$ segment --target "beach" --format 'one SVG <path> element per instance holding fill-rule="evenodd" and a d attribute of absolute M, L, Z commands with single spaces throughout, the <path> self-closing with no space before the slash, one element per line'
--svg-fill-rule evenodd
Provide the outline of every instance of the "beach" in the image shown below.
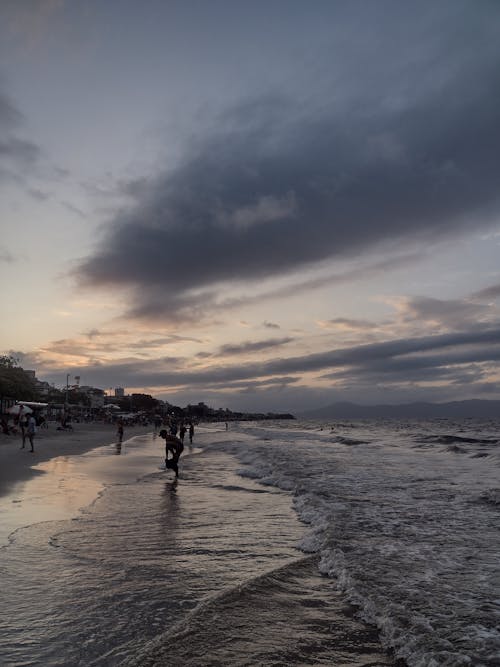
<path fill-rule="evenodd" d="M 379 643 L 377 629 L 356 619 L 356 610 L 338 590 L 335 580 L 319 573 L 319 555 L 299 549 L 306 528 L 293 509 L 289 492 L 241 475 L 237 458 L 226 449 L 236 447 L 248 451 L 254 438 L 242 431 L 210 427 L 197 429 L 193 448 L 187 447 L 181 461 L 180 480 L 158 469 L 163 455 L 163 442 L 148 429 L 128 429 L 118 457 L 113 426 L 76 425 L 74 433 L 49 433 L 36 443 L 36 456 L 17 449 L 21 443 L 2 443 L 2 454 L 16 481 L 11 481 L 4 467 L 1 502 L 3 524 L 11 527 L 0 551 L 0 570 L 5 584 L 0 622 L 0 657 L 3 665 L 268 665 L 311 664 L 368 666 L 394 664 Z M 34 471 L 25 463 L 38 455 Z"/>
<path fill-rule="evenodd" d="M 64 491 L 65 468 L 76 468 L 71 458 L 84 454 L 99 446 L 113 445 L 117 442 L 115 425 L 101 422 L 74 424 L 73 430 L 57 430 L 58 423 L 52 421 L 48 428 L 39 428 L 35 438 L 35 452 L 31 454 L 28 439 L 24 449 L 21 449 L 22 441 L 21 435 L 0 435 L 0 545 L 11 531 L 35 519 L 40 520 L 65 517 L 92 501 L 103 482 L 95 478 L 87 477 L 84 483 L 75 486 L 71 492 Z M 133 426 L 127 430 L 127 437 L 152 431 L 150 427 Z M 58 489 L 61 493 L 61 498 L 54 498 Z M 47 475 L 51 469 L 54 475 Z"/>
<path fill-rule="evenodd" d="M 0 570 L 3 591 L 0 612 L 0 663 L 8 667 L 64 667 L 68 665 L 102 667 L 242 666 L 281 667 L 292 665 L 434 667 L 496 666 L 500 661 L 498 554 L 500 550 L 499 423 L 463 420 L 326 422 L 322 421 L 248 422 L 199 425 L 181 457 L 179 478 L 161 468 L 165 442 L 149 428 L 126 429 L 123 445 L 118 446 L 113 426 L 77 425 L 73 434 L 49 432 L 36 443 L 36 455 L 18 449 L 21 441 L 2 443 L 2 470 Z"/>
<path fill-rule="evenodd" d="M 0 498 L 2 605 L 0 611 L 0 663 L 6 667 L 33 666 L 155 667 L 324 665 L 436 667 L 496 666 L 500 660 L 498 589 L 500 423 L 466 420 L 323 422 L 248 422 L 199 425 L 181 457 L 179 479 L 161 468 L 165 442 L 150 429 L 126 430 L 123 445 L 118 446 L 112 426 L 77 426 L 73 434 L 59 433 L 38 439 L 36 456 L 18 449 L 20 442 L 3 445 L 2 454 L 16 480 L 4 482 Z"/>
<path fill-rule="evenodd" d="M 59 422 L 49 422 L 48 428 L 38 428 L 35 440 L 35 454 L 30 454 L 28 440 L 21 456 L 18 452 L 22 444 L 21 434 L 9 435 L 0 434 L 0 495 L 4 495 L 16 484 L 27 480 L 37 473 L 31 468 L 35 464 L 49 460 L 59 456 L 63 456 L 80 454 L 101 445 L 116 442 L 116 425 L 101 422 L 81 423 L 75 423 L 72 430 L 57 430 Z M 135 426 L 128 428 L 127 433 L 128 438 L 134 434 L 152 431 L 152 426 L 145 427 Z"/>

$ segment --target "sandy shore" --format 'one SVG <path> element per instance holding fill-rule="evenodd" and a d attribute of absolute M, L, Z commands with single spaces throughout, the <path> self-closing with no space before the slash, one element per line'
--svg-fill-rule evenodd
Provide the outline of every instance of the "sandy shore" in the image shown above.
<path fill-rule="evenodd" d="M 20 435 L 7 436 L 0 433 L 0 497 L 10 493 L 21 483 L 26 482 L 37 474 L 33 466 L 56 457 L 82 454 L 96 447 L 116 442 L 116 425 L 100 423 L 74 424 L 74 431 L 58 431 L 56 423 L 51 423 L 48 429 L 38 429 L 35 441 L 35 452 L 31 454 L 28 440 L 25 448 L 21 449 L 22 440 Z M 142 427 L 136 426 L 125 428 L 124 439 L 153 431 L 153 426 Z"/>

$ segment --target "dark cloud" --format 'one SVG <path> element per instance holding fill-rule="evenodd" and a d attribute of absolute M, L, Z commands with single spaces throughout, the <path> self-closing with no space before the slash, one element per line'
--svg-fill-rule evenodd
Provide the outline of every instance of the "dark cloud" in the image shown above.
<path fill-rule="evenodd" d="M 80 209 L 69 202 L 65 201 L 61 201 L 60 204 L 65 208 L 76 215 L 81 218 L 87 218 L 87 214 L 85 213 Z"/>
<path fill-rule="evenodd" d="M 177 370 L 170 359 L 156 360 L 129 359 L 109 364 L 90 365 L 78 368 L 78 373 L 97 386 L 137 386 L 181 388 L 185 387 L 228 386 L 235 382 L 274 381 L 276 376 L 290 375 L 300 377 L 306 373 L 323 373 L 336 370 L 336 377 L 351 377 L 353 382 L 371 382 L 372 386 L 386 374 L 388 381 L 402 382 L 412 373 L 419 373 L 419 380 L 433 381 L 443 372 L 435 369 L 456 367 L 457 373 L 463 373 L 463 366 L 474 364 L 491 364 L 494 368 L 500 359 L 500 329 L 486 329 L 482 331 L 451 333 L 408 339 L 398 339 L 383 342 L 337 349 L 298 357 L 279 358 L 253 363 L 219 366 L 210 368 Z M 63 373 L 51 374 L 52 381 L 65 377 Z M 453 377 L 451 371 L 447 379 Z"/>
<path fill-rule="evenodd" d="M 270 339 L 259 341 L 249 341 L 239 344 L 228 344 L 222 345 L 219 349 L 219 355 L 223 356 L 243 354 L 257 352 L 285 345 L 293 341 L 294 339 L 290 337 L 285 337 L 277 339 Z"/>
<path fill-rule="evenodd" d="M 24 169 L 33 165 L 40 156 L 40 148 L 34 143 L 18 136 L 18 132 L 22 125 L 24 118 L 22 114 L 4 92 L 0 89 L 0 183 L 13 180 L 17 181 L 21 179 Z"/>
<path fill-rule="evenodd" d="M 419 296 L 408 298 L 405 304 L 405 316 L 407 320 L 416 320 L 433 323 L 444 326 L 447 328 L 454 329 L 478 322 L 498 317 L 498 313 L 488 305 L 475 303 L 467 300 L 444 300 L 435 298 Z"/>
<path fill-rule="evenodd" d="M 29 188 L 28 190 L 28 194 L 34 199 L 40 201 L 40 202 L 48 200 L 51 196 L 51 194 L 47 192 L 45 192 L 37 188 Z"/>
<path fill-rule="evenodd" d="M 136 348 L 141 349 L 155 348 L 166 345 L 184 342 L 193 342 L 200 343 L 204 342 L 200 339 L 187 336 L 183 336 L 174 334 L 169 334 L 171 335 L 149 339 L 143 339 L 132 342 L 124 343 L 124 345 L 132 349 Z"/>
<path fill-rule="evenodd" d="M 271 96 L 253 100 L 221 116 L 220 125 L 190 147 L 178 167 L 132 189 L 138 202 L 115 218 L 106 241 L 79 267 L 78 276 L 86 285 L 124 287 L 137 289 L 131 314 L 140 318 L 162 313 L 194 312 L 194 318 L 204 315 L 205 297 L 199 293 L 207 290 L 213 306 L 221 285 L 287 274 L 318 263 L 353 256 L 387 243 L 436 240 L 468 230 L 473 217 L 475 226 L 490 225 L 499 208 L 497 169 L 500 147 L 500 89 L 497 84 L 500 50 L 493 26 L 500 26 L 500 9 L 490 4 L 475 16 L 448 7 L 448 25 L 443 18 L 436 31 L 430 13 L 427 17 L 434 39 L 420 44 L 424 31 L 412 33 L 407 23 L 409 55 L 383 51 L 377 68 L 367 62 L 367 73 L 333 95 L 326 90 L 308 106 L 291 98 Z M 464 30 L 465 14 L 470 15 L 469 31 L 460 44 L 456 33 Z M 384 28 L 378 21 L 376 38 L 383 44 Z"/>
<path fill-rule="evenodd" d="M 495 299 L 500 297 L 500 284 L 496 284 L 472 294 L 473 298 L 484 299 Z"/>
<path fill-rule="evenodd" d="M 265 322 L 264 320 L 263 325 L 265 328 L 276 329 L 280 329 L 280 325 L 277 324 L 272 322 L 266 321 Z"/>

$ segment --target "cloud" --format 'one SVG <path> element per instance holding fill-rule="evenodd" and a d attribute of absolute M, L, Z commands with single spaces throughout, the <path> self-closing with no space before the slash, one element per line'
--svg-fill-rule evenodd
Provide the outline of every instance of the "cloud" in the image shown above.
<path fill-rule="evenodd" d="M 23 179 L 23 174 L 25 169 L 33 166 L 39 158 L 41 152 L 39 147 L 34 143 L 19 136 L 18 131 L 22 126 L 24 119 L 23 115 L 8 96 L 0 88 L 0 183 L 8 181 L 18 181 Z"/>
<path fill-rule="evenodd" d="M 335 318 L 327 321 L 319 321 L 318 326 L 325 329 L 337 329 L 355 332 L 362 332 L 371 331 L 378 326 L 373 322 L 366 320 L 343 318 Z"/>
<path fill-rule="evenodd" d="M 500 88 L 496 85 L 500 51 L 481 31 L 489 26 L 484 16 L 462 52 L 456 50 L 453 21 L 426 54 L 424 44 L 417 60 L 420 69 L 412 72 L 412 87 L 408 86 L 409 69 L 392 67 L 390 82 L 384 78 L 384 63 L 389 64 L 389 54 L 385 54 L 372 80 L 361 78 L 348 93 L 324 94 L 305 109 L 300 99 L 275 95 L 258 97 L 229 110 L 185 150 L 184 158 L 174 169 L 166 170 L 136 190 L 136 201 L 114 218 L 106 238 L 80 265 L 76 273 L 83 285 L 130 290 L 133 302 L 129 315 L 144 318 L 159 315 L 199 318 L 220 301 L 225 287 L 291 274 L 323 263 L 353 257 L 372 250 L 412 242 L 434 242 L 469 231 L 472 218 L 475 228 L 491 224 L 500 207 L 496 169 L 500 145 Z M 499 12 L 493 11 L 489 21 L 498 21 Z"/>
<path fill-rule="evenodd" d="M 385 374 L 393 374 L 389 381 L 404 381 L 406 373 L 420 372 L 420 380 L 435 381 L 438 368 L 455 367 L 460 374 L 462 366 L 474 364 L 490 364 L 495 367 L 500 359 L 500 329 L 489 328 L 479 331 L 451 333 L 405 339 L 397 339 L 381 342 L 329 350 L 324 352 L 295 357 L 270 359 L 262 362 L 194 368 L 174 369 L 170 359 L 126 359 L 104 364 L 79 365 L 77 373 L 98 386 L 169 387 L 173 390 L 177 388 L 230 385 L 235 382 L 272 381 L 275 377 L 284 375 L 302 377 L 306 374 L 323 374 L 336 372 L 339 378 L 348 376 L 355 382 L 366 382 L 367 377 L 373 386 L 378 377 L 381 382 Z M 52 372 L 47 365 L 44 372 L 50 372 L 53 382 L 63 377 L 64 373 Z M 60 341 L 60 347 L 64 348 L 65 341 Z"/>
<path fill-rule="evenodd" d="M 5 93 L 0 90 L 0 127 L 4 131 L 15 127 L 19 125 L 23 119 L 22 115 Z"/>
<path fill-rule="evenodd" d="M 143 339 L 136 341 L 125 343 L 132 349 L 137 348 L 141 349 L 156 348 L 164 346 L 184 342 L 188 342 L 203 343 L 202 339 L 192 337 L 173 334 L 166 336 L 150 339 Z"/>
<path fill-rule="evenodd" d="M 475 292 L 472 296 L 473 298 L 482 299 L 495 299 L 500 297 L 500 284 L 496 284 Z"/>
<path fill-rule="evenodd" d="M 249 341 L 239 344 L 228 344 L 222 345 L 219 349 L 219 355 L 222 356 L 243 354 L 257 352 L 285 345 L 294 340 L 292 337 L 284 337 L 277 339 L 270 339 L 259 341 L 255 341 L 253 342 Z"/>
<path fill-rule="evenodd" d="M 13 263 L 15 260 L 14 256 L 11 254 L 9 250 L 3 247 L 0 247 L 0 263 Z"/>
<path fill-rule="evenodd" d="M 399 305 L 400 312 L 407 321 L 417 320 L 452 329 L 490 320 L 498 319 L 499 312 L 489 305 L 474 303 L 468 300 L 446 300 L 428 297 L 418 296 L 403 299 Z"/>

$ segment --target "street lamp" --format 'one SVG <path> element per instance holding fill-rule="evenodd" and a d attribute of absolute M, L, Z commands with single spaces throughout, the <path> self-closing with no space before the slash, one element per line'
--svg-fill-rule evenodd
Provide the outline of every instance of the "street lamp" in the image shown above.
<path fill-rule="evenodd" d="M 68 404 L 68 395 L 69 385 L 69 381 L 70 373 L 66 374 L 66 397 L 65 401 L 67 407 Z"/>

